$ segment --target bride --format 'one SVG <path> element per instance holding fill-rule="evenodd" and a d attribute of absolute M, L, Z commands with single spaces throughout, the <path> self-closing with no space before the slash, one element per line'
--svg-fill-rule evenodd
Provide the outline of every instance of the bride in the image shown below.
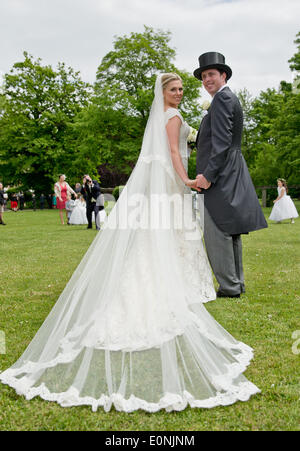
<path fill-rule="evenodd" d="M 145 131 L 140 156 L 127 184 L 108 218 L 102 231 L 95 239 L 47 318 L 19 360 L 10 368 L 0 374 L 0 380 L 28 399 L 38 396 L 49 401 L 55 401 L 64 407 L 89 404 L 95 412 L 100 405 L 108 412 L 113 405 L 119 411 L 131 412 L 141 408 L 148 412 L 182 410 L 188 406 L 208 408 L 246 400 L 260 390 L 242 375 L 253 356 L 252 349 L 243 343 L 236 340 L 216 322 L 202 304 L 216 298 L 212 276 L 198 226 L 193 213 L 190 188 L 196 188 L 196 180 L 190 180 L 187 175 L 187 139 L 190 129 L 177 109 L 183 95 L 181 78 L 176 74 L 162 74 L 157 77 L 153 104 Z"/>

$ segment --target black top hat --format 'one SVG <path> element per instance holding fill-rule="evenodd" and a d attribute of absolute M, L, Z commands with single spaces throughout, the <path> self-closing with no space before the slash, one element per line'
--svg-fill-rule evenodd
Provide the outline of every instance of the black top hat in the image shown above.
<path fill-rule="evenodd" d="M 194 76 L 199 79 L 202 80 L 202 72 L 205 70 L 214 68 L 224 70 L 227 76 L 227 81 L 232 75 L 232 71 L 230 67 L 225 64 L 225 58 L 221 53 L 215 52 L 208 52 L 201 55 L 200 54 L 199 61 L 199 65 L 201 66 L 194 71 Z"/>

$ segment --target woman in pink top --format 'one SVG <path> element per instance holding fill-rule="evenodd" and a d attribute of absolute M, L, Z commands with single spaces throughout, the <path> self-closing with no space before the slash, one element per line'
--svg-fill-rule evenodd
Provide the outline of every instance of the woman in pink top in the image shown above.
<path fill-rule="evenodd" d="M 59 214 L 62 226 L 63 224 L 64 226 L 63 210 L 65 210 L 65 207 L 67 199 L 67 195 L 68 193 L 73 194 L 77 199 L 77 196 L 75 192 L 65 180 L 66 176 L 63 174 L 59 176 L 59 181 L 55 183 L 54 188 L 55 193 L 56 197 L 56 206 L 58 210 L 59 208 Z"/>

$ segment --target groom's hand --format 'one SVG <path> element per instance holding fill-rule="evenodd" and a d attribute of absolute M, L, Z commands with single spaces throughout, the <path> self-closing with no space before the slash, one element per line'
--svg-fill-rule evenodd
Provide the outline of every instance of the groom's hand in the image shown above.
<path fill-rule="evenodd" d="M 198 187 L 203 189 L 207 189 L 211 186 L 211 182 L 210 182 L 201 174 L 200 174 L 196 176 L 197 181 L 197 185 Z"/>

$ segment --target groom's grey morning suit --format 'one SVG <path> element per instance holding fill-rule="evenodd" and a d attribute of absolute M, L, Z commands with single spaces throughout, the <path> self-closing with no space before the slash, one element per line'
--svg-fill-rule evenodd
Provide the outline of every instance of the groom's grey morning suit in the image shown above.
<path fill-rule="evenodd" d="M 222 90 L 216 93 L 207 114 L 202 120 L 196 142 L 197 152 L 197 173 L 202 174 L 211 184 L 210 188 L 203 190 L 205 207 L 204 238 L 208 255 L 213 271 L 220 285 L 219 292 L 230 295 L 237 295 L 245 291 L 242 258 L 242 249 L 241 234 L 267 227 L 266 221 L 263 214 L 245 161 L 241 151 L 241 146 L 243 123 L 243 114 L 239 99 L 226 85 Z"/>

